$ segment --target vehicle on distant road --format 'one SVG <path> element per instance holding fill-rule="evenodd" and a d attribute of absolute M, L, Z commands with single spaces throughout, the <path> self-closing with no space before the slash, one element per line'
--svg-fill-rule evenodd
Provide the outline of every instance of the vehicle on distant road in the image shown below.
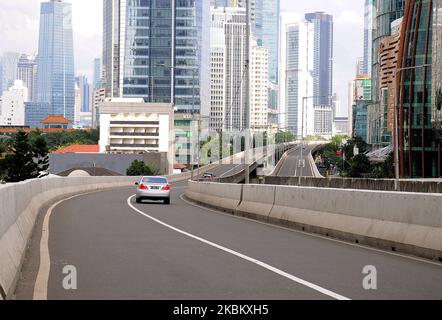
<path fill-rule="evenodd" d="M 205 180 L 211 180 L 217 177 L 216 176 L 215 174 L 210 172 L 205 172 L 207 173 L 204 173 L 202 178 Z"/>
<path fill-rule="evenodd" d="M 170 192 L 171 188 L 167 178 L 163 177 L 155 176 L 146 176 L 142 177 L 140 181 L 135 183 L 136 186 L 137 184 L 136 201 L 137 203 L 141 203 L 144 200 L 163 200 L 164 204 L 170 204 Z"/>

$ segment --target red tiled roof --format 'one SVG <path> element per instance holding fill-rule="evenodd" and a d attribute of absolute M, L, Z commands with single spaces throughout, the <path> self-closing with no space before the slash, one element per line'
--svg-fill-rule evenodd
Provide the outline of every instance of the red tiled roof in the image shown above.
<path fill-rule="evenodd" d="M 174 165 L 174 169 L 181 169 L 179 170 L 187 168 L 186 165 L 178 163 L 177 163 L 175 164 Z"/>
<path fill-rule="evenodd" d="M 63 115 L 49 115 L 49 116 L 41 121 L 42 123 L 49 124 L 68 124 L 72 122 L 64 117 Z"/>
<path fill-rule="evenodd" d="M 69 145 L 71 146 L 64 147 L 52 152 L 57 154 L 72 153 L 99 153 L 99 145 Z"/>
<path fill-rule="evenodd" d="M 39 128 L 40 132 L 46 133 L 65 132 L 85 131 L 92 131 L 89 129 L 80 129 L 82 130 L 74 129 L 54 128 Z M 0 127 L 0 134 L 3 133 L 16 133 L 20 131 L 21 130 L 28 133 L 34 131 L 36 131 L 36 129 L 30 128 L 12 128 L 14 127 L 8 128 L 4 128 Z"/>

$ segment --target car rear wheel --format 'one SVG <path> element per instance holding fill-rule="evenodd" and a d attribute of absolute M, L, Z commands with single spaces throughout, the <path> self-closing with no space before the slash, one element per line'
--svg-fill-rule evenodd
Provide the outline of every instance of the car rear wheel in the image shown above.
<path fill-rule="evenodd" d="M 170 203 L 170 198 L 166 198 L 165 200 L 164 198 L 164 204 L 169 205 Z"/>
<path fill-rule="evenodd" d="M 141 203 L 142 201 L 142 199 L 137 197 L 136 199 L 136 203 Z"/>

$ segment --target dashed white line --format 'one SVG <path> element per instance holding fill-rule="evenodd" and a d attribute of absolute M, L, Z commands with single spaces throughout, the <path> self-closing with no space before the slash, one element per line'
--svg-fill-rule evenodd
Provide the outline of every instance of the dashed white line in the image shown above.
<path fill-rule="evenodd" d="M 277 268 L 258 260 L 243 254 L 210 241 L 172 226 L 156 218 L 145 213 L 134 206 L 131 202 L 135 195 L 128 197 L 127 202 L 128 206 L 138 213 L 151 220 L 159 224 L 176 232 L 186 236 L 223 251 L 250 262 L 288 279 L 292 281 L 312 289 L 323 294 L 335 299 L 340 300 L 351 300 L 346 297 L 329 290 L 307 281 L 297 277 Z"/>

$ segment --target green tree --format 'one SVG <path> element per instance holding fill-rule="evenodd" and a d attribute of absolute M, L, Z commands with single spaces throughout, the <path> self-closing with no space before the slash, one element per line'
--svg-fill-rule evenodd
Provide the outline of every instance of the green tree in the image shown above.
<path fill-rule="evenodd" d="M 359 150 L 359 154 L 364 153 L 368 150 L 368 146 L 366 142 L 360 137 L 355 137 L 347 141 L 347 143 L 344 148 L 346 155 L 347 158 L 352 158 L 354 154 L 353 153 L 355 145 Z"/>
<path fill-rule="evenodd" d="M 295 136 L 290 132 L 286 132 L 282 131 L 281 132 L 277 132 L 275 135 L 275 142 L 278 144 L 286 142 L 291 142 L 295 140 Z"/>
<path fill-rule="evenodd" d="M 367 156 L 364 154 L 359 154 L 355 156 L 350 160 L 350 167 L 347 172 L 347 175 L 350 177 L 358 178 L 362 177 L 367 174 L 370 174 L 372 170 L 372 167 Z"/>
<path fill-rule="evenodd" d="M 127 176 L 144 176 L 157 175 L 158 171 L 145 164 L 145 162 L 141 160 L 134 160 L 128 168 L 126 172 Z"/>
<path fill-rule="evenodd" d="M 15 136 L 12 146 L 12 153 L 7 155 L 4 160 L 3 165 L 5 169 L 5 175 L 4 180 L 7 182 L 18 182 L 38 177 L 38 169 L 37 165 L 34 161 L 34 154 L 33 149 L 29 142 L 28 134 L 23 131 L 19 131 Z"/>
<path fill-rule="evenodd" d="M 0 158 L 1 158 L 3 154 L 9 151 L 10 147 L 10 138 L 6 136 L 1 136 L 0 139 Z"/>
<path fill-rule="evenodd" d="M 36 138 L 33 144 L 34 161 L 35 161 L 39 175 L 41 178 L 40 172 L 47 172 L 49 168 L 49 154 L 48 156 L 49 151 L 47 146 L 46 141 L 43 137 L 39 136 L 41 137 Z M 47 173 L 42 175 L 44 176 L 48 174 Z"/>

